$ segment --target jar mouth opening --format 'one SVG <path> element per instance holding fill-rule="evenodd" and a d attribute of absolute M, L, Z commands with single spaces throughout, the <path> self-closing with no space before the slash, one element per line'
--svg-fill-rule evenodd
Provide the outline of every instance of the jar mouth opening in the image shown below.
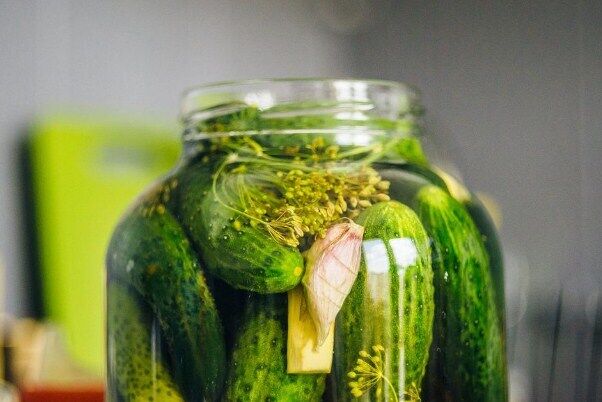
<path fill-rule="evenodd" d="M 254 107 L 261 111 L 285 109 L 292 113 L 297 106 L 301 113 L 319 113 L 322 107 L 341 107 L 353 105 L 353 109 L 361 109 L 381 117 L 394 119 L 407 112 L 410 105 L 415 104 L 418 98 L 418 91 L 401 82 L 366 79 L 328 78 L 280 78 L 237 81 L 225 81 L 192 87 L 183 93 L 180 114 L 180 118 L 184 122 L 226 114 L 243 106 Z"/>
<path fill-rule="evenodd" d="M 198 92 L 212 91 L 217 89 L 224 90 L 230 89 L 236 87 L 241 87 L 268 86 L 274 84 L 309 85 L 321 85 L 338 83 L 339 84 L 363 85 L 375 87 L 388 88 L 398 90 L 402 92 L 409 91 L 417 92 L 417 89 L 407 84 L 400 82 L 391 80 L 371 79 L 341 78 L 332 77 L 330 78 L 301 77 L 297 78 L 267 78 L 219 81 L 196 85 L 188 88 L 183 91 L 182 98 L 185 98 Z"/>
<path fill-rule="evenodd" d="M 418 91 L 405 84 L 393 81 L 337 78 L 292 78 L 288 79 L 268 79 L 218 82 L 194 87 L 184 92 L 180 117 L 185 128 L 184 141 L 196 141 L 211 138 L 227 136 L 272 134 L 371 133 L 408 134 L 408 127 L 415 128 L 422 109 L 418 101 Z"/>

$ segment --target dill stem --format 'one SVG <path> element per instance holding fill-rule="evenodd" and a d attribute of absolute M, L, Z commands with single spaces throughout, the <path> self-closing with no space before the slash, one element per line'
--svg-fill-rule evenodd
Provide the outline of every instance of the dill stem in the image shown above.
<path fill-rule="evenodd" d="M 230 206 L 222 200 L 218 193 L 217 188 L 217 181 L 219 176 L 225 168 L 229 163 L 227 159 L 222 162 L 214 175 L 212 182 L 212 191 L 214 196 L 219 203 L 226 208 L 232 211 L 248 218 L 259 222 L 263 224 L 267 225 L 267 223 L 260 219 L 246 213 L 245 212 Z"/>
<path fill-rule="evenodd" d="M 237 159 L 237 162 L 245 162 L 249 163 L 262 164 L 266 166 L 273 167 L 278 167 L 289 170 L 299 170 L 309 172 L 316 170 L 315 168 L 304 165 L 300 163 L 288 162 L 280 162 L 271 158 L 255 158 L 243 157 Z"/>
<path fill-rule="evenodd" d="M 394 398 L 395 401 L 397 402 L 399 401 L 395 388 L 391 382 L 389 380 L 383 373 L 382 377 L 385 382 L 387 383 L 391 390 L 393 394 Z"/>
<path fill-rule="evenodd" d="M 371 145 L 360 147 L 356 147 L 352 149 L 345 152 L 341 152 L 337 154 L 337 160 L 343 159 L 348 157 L 370 152 L 374 150 L 374 148 L 377 148 L 379 144 L 374 144 L 376 145 Z"/>

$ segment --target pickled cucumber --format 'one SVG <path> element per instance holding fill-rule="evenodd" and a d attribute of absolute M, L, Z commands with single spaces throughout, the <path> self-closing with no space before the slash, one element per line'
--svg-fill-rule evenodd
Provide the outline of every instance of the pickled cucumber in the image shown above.
<path fill-rule="evenodd" d="M 110 277 L 132 286 L 136 289 L 158 319 L 170 350 L 173 363 L 174 377 L 188 401 L 213 400 L 220 394 L 225 375 L 225 347 L 222 325 L 199 263 L 181 227 L 160 202 L 148 201 L 131 210 L 118 225 L 111 240 L 110 253 L 107 257 L 108 273 Z"/>
<path fill-rule="evenodd" d="M 152 327 L 148 316 L 144 312 L 133 294 L 124 286 L 113 283 L 108 288 L 108 328 L 109 350 L 113 357 L 113 364 L 108 369 L 123 400 L 127 402 L 180 402 L 184 401 L 168 370 L 162 362 L 157 360 L 152 347 L 150 331 Z"/>
<path fill-rule="evenodd" d="M 244 321 L 237 338 L 231 359 L 224 401 L 231 402 L 245 401 L 312 402 L 320 401 L 324 391 L 325 381 L 325 374 L 287 374 L 286 358 L 287 318 L 286 314 L 287 308 L 286 295 L 253 295 L 249 301 L 244 317 Z"/>
<path fill-rule="evenodd" d="M 300 282 L 304 269 L 303 258 L 296 248 L 280 244 L 260 227 L 253 227 L 247 223 L 240 223 L 238 214 L 218 202 L 210 187 L 212 176 L 200 165 L 191 166 L 179 177 L 177 209 L 176 215 L 181 220 L 195 245 L 200 252 L 209 272 L 235 288 L 261 293 L 275 293 L 284 292 L 293 288 Z"/>
<path fill-rule="evenodd" d="M 507 401 L 506 367 L 503 343 L 503 337 L 496 307 L 495 295 L 490 274 L 488 257 L 479 232 L 466 209 L 446 192 L 436 186 L 425 186 L 417 195 L 417 211 L 433 242 L 433 261 L 436 302 L 434 351 L 429 369 L 430 375 L 438 379 L 440 388 L 433 392 L 443 399 L 442 393 L 446 393 L 451 400 L 466 401 Z"/>
<path fill-rule="evenodd" d="M 337 318 L 335 333 L 335 372 L 337 401 L 349 401 L 359 395 L 368 395 L 371 401 L 386 401 L 419 398 L 422 380 L 426 369 L 432 337 L 432 328 L 434 309 L 433 275 L 428 237 L 416 214 L 407 206 L 395 201 L 376 204 L 359 215 L 357 223 L 365 227 L 362 260 L 357 279 Z"/>

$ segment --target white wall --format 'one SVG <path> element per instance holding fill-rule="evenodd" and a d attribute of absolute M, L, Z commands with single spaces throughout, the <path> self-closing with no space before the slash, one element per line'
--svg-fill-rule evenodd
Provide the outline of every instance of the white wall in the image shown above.
<path fill-rule="evenodd" d="M 29 284 L 22 271 L 21 226 L 18 201 L 21 185 L 18 178 L 16 146 L 23 129 L 34 115 L 56 105 L 86 105 L 124 112 L 156 113 L 168 119 L 177 118 L 180 91 L 192 85 L 213 81 L 248 78 L 294 76 L 332 76 L 349 75 L 350 58 L 348 48 L 343 40 L 324 26 L 316 16 L 314 4 L 307 1 L 226 1 L 222 0 L 186 1 L 113 1 L 45 0 L 32 1 L 0 0 L 0 229 L 0 252 L 7 268 L 7 310 L 17 314 L 28 312 L 24 295 Z"/>
<path fill-rule="evenodd" d="M 503 214 L 502 236 L 505 250 L 511 253 L 506 273 L 507 302 L 510 328 L 508 339 L 514 378 L 513 395 L 517 400 L 584 400 L 591 353 L 596 296 L 602 302 L 602 93 L 602 2 L 590 0 L 566 1 L 430 1 L 404 0 L 391 3 L 385 18 L 371 29 L 354 37 L 355 63 L 360 75 L 406 81 L 422 89 L 431 136 L 446 146 L 471 188 L 487 192 L 500 202 Z M 556 355 L 552 355 L 556 311 L 560 313 Z M 563 290 L 562 306 L 558 311 L 556 305 L 561 286 Z"/>
<path fill-rule="evenodd" d="M 602 211 L 602 2 L 590 1 L 564 2 L 548 1 L 473 2 L 402 1 L 391 6 L 386 19 L 369 31 L 356 37 L 356 64 L 361 75 L 407 81 L 422 89 L 432 135 L 452 150 L 453 158 L 471 186 L 492 194 L 501 204 L 504 214 L 502 234 L 507 243 L 523 249 L 538 279 L 538 286 L 544 289 L 582 273 L 602 279 L 602 228 L 600 224 Z"/>

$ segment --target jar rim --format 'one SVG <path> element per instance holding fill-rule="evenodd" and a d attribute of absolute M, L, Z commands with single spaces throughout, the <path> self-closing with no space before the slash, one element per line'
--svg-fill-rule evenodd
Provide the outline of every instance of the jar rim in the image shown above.
<path fill-rule="evenodd" d="M 218 109 L 228 110 L 234 105 L 242 104 L 257 107 L 262 110 L 279 105 L 301 103 L 311 101 L 362 104 L 371 104 L 378 114 L 394 119 L 399 115 L 407 112 L 410 104 L 415 104 L 419 96 L 419 91 L 411 86 L 400 82 L 374 79 L 332 78 L 276 78 L 272 79 L 257 79 L 225 81 L 204 84 L 191 87 L 183 92 L 181 105 L 180 116 L 181 121 L 186 124 L 191 120 L 203 119 L 221 113 Z"/>
<path fill-rule="evenodd" d="M 235 80 L 225 80 L 205 83 L 191 86 L 185 89 L 182 94 L 182 99 L 194 92 L 222 88 L 263 84 L 282 83 L 288 83 L 292 84 L 299 83 L 332 83 L 337 82 L 358 83 L 362 83 L 373 86 L 379 86 L 383 87 L 396 88 L 400 90 L 417 92 L 416 88 L 408 84 L 398 81 L 381 79 L 363 78 L 333 77 L 292 77 L 288 78 L 263 78 Z"/>

